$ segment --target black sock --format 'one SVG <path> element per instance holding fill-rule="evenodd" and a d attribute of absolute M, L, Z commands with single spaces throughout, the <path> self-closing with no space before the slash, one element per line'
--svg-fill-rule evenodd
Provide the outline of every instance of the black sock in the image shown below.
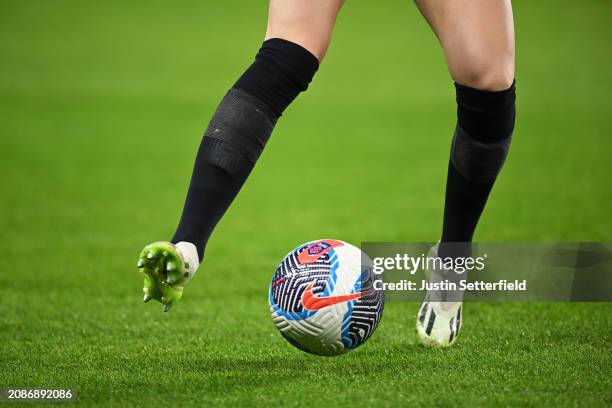
<path fill-rule="evenodd" d="M 278 118 L 300 92 L 306 90 L 318 67 L 318 61 L 311 53 L 297 44 L 281 39 L 271 39 L 264 42 L 253 63 L 240 78 L 219 105 L 205 133 L 197 155 L 184 209 L 177 229 L 171 241 L 175 243 L 182 241 L 194 243 L 201 261 L 207 242 L 214 228 L 238 193 L 253 168 L 267 141 Z"/>
<path fill-rule="evenodd" d="M 471 252 L 471 243 L 474 232 L 498 173 L 503 165 L 514 127 L 515 117 L 515 84 L 505 91 L 495 92 L 483 91 L 456 84 L 458 111 L 458 123 L 448 168 L 442 240 L 437 254 L 443 257 L 469 256 Z M 465 149 L 456 145 L 462 141 L 469 146 Z"/>

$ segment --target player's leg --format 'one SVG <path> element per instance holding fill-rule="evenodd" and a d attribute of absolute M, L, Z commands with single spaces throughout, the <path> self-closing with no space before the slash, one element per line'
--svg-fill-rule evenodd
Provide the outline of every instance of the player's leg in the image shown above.
<path fill-rule="evenodd" d="M 263 150 L 276 122 L 286 108 L 301 92 L 306 90 L 327 50 L 336 17 L 344 0 L 270 0 L 268 25 L 265 39 L 254 61 L 227 93 L 216 110 L 206 130 L 197 154 L 194 168 L 181 219 L 171 242 L 159 242 L 148 245 L 143 249 L 138 264 L 145 277 L 145 302 L 152 298 L 162 302 L 167 310 L 180 299 L 184 285 L 191 279 L 202 259 L 206 244 L 213 230 L 243 185 Z"/>
<path fill-rule="evenodd" d="M 455 82 L 458 120 L 452 143 L 448 170 L 443 227 L 441 242 L 434 250 L 435 255 L 445 258 L 471 255 L 471 242 L 475 229 L 497 176 L 505 160 L 510 144 L 515 119 L 514 50 L 514 32 L 512 10 L 510 0 L 417 0 L 416 3 L 436 34 L 443 48 L 450 74 Z M 455 341 L 461 326 L 461 293 L 452 293 L 450 297 L 456 296 L 455 301 L 441 302 L 424 302 L 417 320 L 417 328 L 424 342 L 433 345 L 450 345 Z"/>

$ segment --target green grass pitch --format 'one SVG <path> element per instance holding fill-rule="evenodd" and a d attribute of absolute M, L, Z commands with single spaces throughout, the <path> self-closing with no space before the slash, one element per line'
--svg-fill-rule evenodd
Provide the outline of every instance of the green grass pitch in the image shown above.
<path fill-rule="evenodd" d="M 413 326 L 418 304 L 388 303 L 380 328 L 363 348 L 340 358 L 317 358 L 294 349 L 278 334 L 268 315 L 267 285 L 277 263 L 295 244 L 329 236 L 351 242 L 437 240 L 440 232 L 445 172 L 454 118 L 454 93 L 437 42 L 411 1 L 348 1 L 340 16 L 331 48 L 310 89 L 286 111 L 253 175 L 210 241 L 205 265 L 175 310 L 163 315 L 160 304 L 142 304 L 142 280 L 134 265 L 142 245 L 171 236 L 181 209 L 200 136 L 219 99 L 255 56 L 265 27 L 266 3 L 250 1 L 4 1 L 0 9 L 0 174 L 0 387 L 73 387 L 83 406 L 201 406 L 208 403 L 230 406 L 271 405 L 386 406 L 557 405 L 610 406 L 612 402 L 612 304 L 467 304 L 462 338 L 449 350 L 430 350 L 419 347 Z M 518 122 L 512 151 L 476 235 L 480 241 L 610 241 L 612 228 L 611 60 L 609 51 L 611 3 L 604 0 L 579 1 L 514 1 L 517 33 Z"/>

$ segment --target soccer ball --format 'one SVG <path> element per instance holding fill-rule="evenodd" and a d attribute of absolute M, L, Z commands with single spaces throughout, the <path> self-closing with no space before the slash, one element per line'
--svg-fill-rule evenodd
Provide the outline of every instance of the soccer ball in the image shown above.
<path fill-rule="evenodd" d="M 324 239 L 303 244 L 292 251 L 284 258 L 274 273 L 269 290 L 269 301 L 272 319 L 282 335 L 294 346 L 304 351 L 314 354 L 328 356 L 343 354 L 360 346 L 370 337 L 381 320 L 384 304 L 383 290 L 374 290 L 374 281 L 380 278 L 372 272 L 372 262 L 359 248 L 339 240 Z"/>

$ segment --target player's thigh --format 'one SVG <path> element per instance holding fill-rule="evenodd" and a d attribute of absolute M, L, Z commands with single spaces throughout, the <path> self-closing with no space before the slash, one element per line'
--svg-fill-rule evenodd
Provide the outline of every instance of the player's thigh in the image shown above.
<path fill-rule="evenodd" d="M 273 38 L 281 38 L 298 44 L 307 49 L 321 61 L 326 53 L 331 37 L 334 24 L 338 13 L 343 4 L 343 0 L 270 0 L 267 32 L 266 39 Z"/>
<path fill-rule="evenodd" d="M 442 45 L 449 70 L 454 80 L 464 85 L 487 90 L 500 90 L 507 89 L 513 81 L 515 52 L 512 8 L 510 0 L 416 0 L 417 5 L 433 29 Z"/>

